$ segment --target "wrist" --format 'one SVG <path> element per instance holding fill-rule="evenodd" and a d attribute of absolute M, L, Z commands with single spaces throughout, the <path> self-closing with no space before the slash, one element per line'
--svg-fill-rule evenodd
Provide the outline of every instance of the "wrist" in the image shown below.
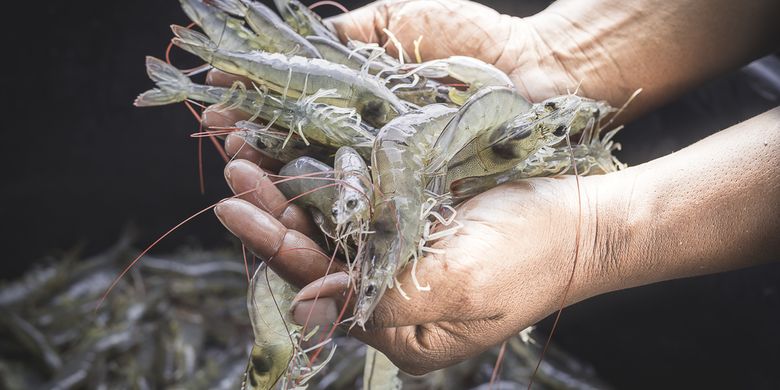
<path fill-rule="evenodd" d="M 582 283 L 575 282 L 576 301 L 600 294 L 648 283 L 646 279 L 649 274 L 646 261 L 649 239 L 652 235 L 651 213 L 647 203 L 640 199 L 644 194 L 633 190 L 638 178 L 637 170 L 631 169 L 610 174 L 580 178 L 580 186 L 582 214 L 581 223 L 578 266 L 581 270 L 574 276 L 581 279 Z M 575 196 L 574 207 L 578 205 Z"/>

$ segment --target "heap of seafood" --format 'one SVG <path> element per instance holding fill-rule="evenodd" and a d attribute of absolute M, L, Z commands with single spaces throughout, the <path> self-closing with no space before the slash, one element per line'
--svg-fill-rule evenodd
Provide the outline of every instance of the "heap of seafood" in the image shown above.
<path fill-rule="evenodd" d="M 568 94 L 531 104 L 515 90 L 511 78 L 495 67 L 474 58 L 460 56 L 422 61 L 418 53 L 413 63 L 399 43 L 397 59 L 375 44 L 353 40 L 344 43 L 310 10 L 296 0 L 275 0 L 280 16 L 254 0 L 180 0 L 184 11 L 201 31 L 173 25 L 173 44 L 208 63 L 199 70 L 214 68 L 251 80 L 225 88 L 197 84 L 184 72 L 163 61 L 148 56 L 147 73 L 158 86 L 138 96 L 136 106 L 156 106 L 192 100 L 216 105 L 217 109 L 244 111 L 251 119 L 236 123 L 229 131 L 241 136 L 250 147 L 286 164 L 278 174 L 292 179 L 279 181 L 278 187 L 286 196 L 310 211 L 326 240 L 342 253 L 353 276 L 357 297 L 352 322 L 363 327 L 388 287 L 404 293 L 395 276 L 409 265 L 416 289 L 428 289 L 416 280 L 415 268 L 426 252 L 438 251 L 429 244 L 459 230 L 454 205 L 500 184 L 525 178 L 566 174 L 598 174 L 620 169 L 622 165 L 612 156 L 614 130 L 600 137 L 603 117 L 616 111 L 606 103 Z M 267 372 L 266 385 L 284 377 L 294 385 L 303 385 L 316 369 L 301 351 L 286 350 L 282 354 L 291 362 L 284 372 Z M 283 296 L 294 294 L 281 280 L 267 287 Z M 289 338 L 301 340 L 300 330 L 279 319 Z M 572 145 L 569 137 L 577 135 L 580 141 Z M 250 304 L 250 311 L 267 310 Z M 398 42 L 388 30 L 389 42 Z M 457 80 L 457 85 L 446 84 L 444 80 Z"/>

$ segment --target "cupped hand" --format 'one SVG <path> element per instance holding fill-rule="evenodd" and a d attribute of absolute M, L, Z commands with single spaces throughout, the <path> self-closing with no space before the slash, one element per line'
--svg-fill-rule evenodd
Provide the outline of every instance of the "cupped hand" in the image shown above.
<path fill-rule="evenodd" d="M 353 326 L 349 333 L 383 352 L 405 372 L 420 374 L 456 363 L 502 341 L 558 309 L 571 272 L 578 219 L 575 182 L 571 179 L 535 179 L 494 188 L 472 199 L 458 207 L 457 221 L 463 225 L 455 234 L 437 241 L 432 247 L 444 250 L 443 254 L 433 254 L 420 259 L 416 275 L 421 284 L 430 286 L 430 291 L 417 291 L 411 277 L 411 267 L 407 267 L 398 277 L 407 299 L 394 288 L 387 291 L 377 307 L 365 330 Z M 234 192 L 247 194 L 220 203 L 215 210 L 219 219 L 243 244 L 284 278 L 300 288 L 292 313 L 297 323 L 332 327 L 343 305 L 347 305 L 345 318 L 350 316 L 352 302 L 347 302 L 350 281 L 343 264 L 317 245 L 309 236 L 316 234 L 316 228 L 303 210 L 289 203 L 276 188 L 267 173 L 250 161 L 236 160 L 226 166 L 225 177 Z M 587 257 L 583 255 L 567 303 L 589 296 Z M 584 248 L 581 253 L 593 252 Z"/>

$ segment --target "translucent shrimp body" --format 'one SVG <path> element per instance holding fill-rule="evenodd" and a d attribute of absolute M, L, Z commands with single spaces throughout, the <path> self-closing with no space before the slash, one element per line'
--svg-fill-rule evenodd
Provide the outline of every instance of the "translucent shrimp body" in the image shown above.
<path fill-rule="evenodd" d="M 337 106 L 355 108 L 364 121 L 376 126 L 381 126 L 399 114 L 407 111 L 406 106 L 374 76 L 367 75 L 345 66 L 318 59 L 312 59 L 296 56 L 289 57 L 281 54 L 258 51 L 243 53 L 220 49 L 206 37 L 194 31 L 180 27 L 172 28 L 177 37 L 172 40 L 174 44 L 200 57 L 205 61 L 226 72 L 246 76 L 255 82 L 289 98 L 297 98 L 303 95 L 311 95 L 321 90 L 334 90 L 333 94 L 323 99 L 323 102 Z"/>
<path fill-rule="evenodd" d="M 180 0 L 181 7 L 190 19 L 200 27 L 213 40 L 219 43 L 219 46 L 227 50 L 242 51 L 258 50 L 266 48 L 260 40 L 261 38 L 245 27 L 241 21 L 231 17 L 226 13 L 221 11 L 217 8 L 201 0 Z"/>
<path fill-rule="evenodd" d="M 377 130 L 363 123 L 359 115 L 353 110 L 317 102 L 320 97 L 331 95 L 333 91 L 319 91 L 313 95 L 301 100 L 288 100 L 273 95 L 269 92 L 250 90 L 238 83 L 236 88 L 225 88 L 195 84 L 185 75 L 173 66 L 152 57 L 147 57 L 147 71 L 151 79 L 157 83 L 157 88 L 141 94 L 136 100 L 135 106 L 152 106 L 169 104 L 191 99 L 209 103 L 219 103 L 223 109 L 238 109 L 272 124 L 277 127 L 287 128 L 298 133 L 306 144 L 309 139 L 321 145 L 337 148 L 343 146 L 351 146 L 360 151 L 365 158 L 370 158 L 370 148 Z"/>
<path fill-rule="evenodd" d="M 224 11 L 244 18 L 249 26 L 256 34 L 260 46 L 256 49 L 311 58 L 321 58 L 319 51 L 305 39 L 297 33 L 288 25 L 272 10 L 263 4 L 255 1 L 245 0 L 209 0 L 216 6 Z M 212 40 L 216 40 L 212 35 L 208 34 Z"/>
<path fill-rule="evenodd" d="M 363 327 L 386 289 L 393 284 L 396 272 L 406 265 L 410 258 L 417 256 L 426 217 L 420 215 L 425 201 L 426 171 L 433 146 L 446 124 L 456 113 L 456 109 L 440 104 L 426 106 L 417 111 L 410 112 L 393 120 L 382 128 L 375 142 L 372 158 L 372 174 L 375 192 L 372 218 L 369 226 L 372 233 L 360 260 L 361 276 L 357 302 L 355 308 L 355 322 Z"/>
<path fill-rule="evenodd" d="M 541 149 L 528 159 L 509 170 L 491 175 L 478 177 L 467 177 L 452 181 L 450 187 L 453 197 L 457 200 L 463 200 L 477 195 L 501 184 L 534 177 L 554 176 L 575 173 L 575 165 L 577 174 L 584 175 L 609 173 L 622 169 L 626 166 L 613 156 L 612 152 L 621 148 L 612 139 L 619 127 L 607 133 L 602 139 L 598 139 L 597 135 L 591 140 L 583 140 L 584 143 L 570 146 L 566 145 L 560 145 L 554 148 L 546 147 Z"/>
<path fill-rule="evenodd" d="M 247 298 L 247 304 L 254 337 L 254 342 L 245 374 L 243 389 L 271 389 L 289 369 L 296 354 L 296 340 L 300 338 L 301 327 L 295 324 L 291 317 L 290 310 L 296 291 L 277 275 L 263 264 L 256 272 L 251 280 Z"/>
<path fill-rule="evenodd" d="M 599 117 L 600 110 L 606 110 L 604 103 L 596 102 L 573 95 L 562 95 L 533 105 L 532 109 L 510 120 L 503 125 L 480 135 L 468 144 L 448 163 L 448 180 L 457 180 L 464 177 L 490 175 L 510 170 L 544 147 L 558 144 L 571 132 L 577 133 L 588 127 L 594 127 Z"/>

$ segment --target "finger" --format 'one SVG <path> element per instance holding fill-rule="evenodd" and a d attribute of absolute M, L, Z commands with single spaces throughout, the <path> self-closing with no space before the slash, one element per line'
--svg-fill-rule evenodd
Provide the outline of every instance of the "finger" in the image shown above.
<path fill-rule="evenodd" d="M 274 159 L 255 149 L 242 137 L 237 134 L 231 134 L 226 137 L 225 144 L 225 150 L 228 155 L 236 159 L 241 159 L 250 161 L 268 171 L 277 172 L 285 164 L 280 161 Z"/>
<path fill-rule="evenodd" d="M 209 71 L 206 77 L 206 84 L 215 86 L 224 87 L 230 87 L 235 83 L 233 82 L 239 81 L 249 88 L 252 86 L 252 81 L 248 78 L 244 76 L 240 76 L 231 74 L 217 69 L 213 69 Z"/>
<path fill-rule="evenodd" d="M 242 194 L 240 198 L 265 211 L 280 222 L 287 228 L 295 230 L 309 236 L 319 233 L 307 212 L 297 205 L 289 202 L 270 179 L 267 173 L 256 165 L 246 160 L 235 160 L 226 165 L 224 173 L 228 185 L 235 194 Z"/>
<path fill-rule="evenodd" d="M 239 199 L 229 199 L 222 202 L 215 207 L 215 213 L 224 226 L 232 233 L 238 237 L 246 248 L 263 260 L 280 276 L 294 285 L 302 287 L 328 273 L 343 271 L 342 265 L 323 252 L 316 243 L 300 232 L 287 228 L 269 214 L 261 210 L 250 203 Z"/>
<path fill-rule="evenodd" d="M 251 117 L 242 111 L 236 110 L 220 110 L 215 108 L 215 106 L 209 106 L 204 112 L 202 116 L 202 125 L 207 128 L 214 129 L 227 128 L 234 127 L 237 122 L 248 119 Z"/>

